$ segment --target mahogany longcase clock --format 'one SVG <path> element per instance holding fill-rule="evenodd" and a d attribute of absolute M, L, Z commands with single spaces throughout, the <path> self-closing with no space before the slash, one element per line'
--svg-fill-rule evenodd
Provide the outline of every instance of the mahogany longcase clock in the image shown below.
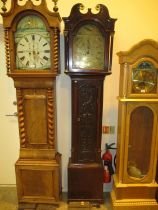
<path fill-rule="evenodd" d="M 101 144 L 102 116 L 103 94 L 103 83 L 105 76 L 111 74 L 112 53 L 113 45 L 113 40 L 115 19 L 110 18 L 108 10 L 104 5 L 97 5 L 98 12 L 94 15 L 89 8 L 87 13 L 80 13 L 83 6 L 82 4 L 75 4 L 72 9 L 70 16 L 66 18 L 63 18 L 65 25 L 65 69 L 66 67 L 65 73 L 70 76 L 72 83 L 72 126 L 71 157 L 68 166 L 68 201 L 79 200 L 86 200 L 99 202 L 103 202 L 103 167 L 101 159 Z"/>
<path fill-rule="evenodd" d="M 130 210 L 128 209 L 137 210 L 154 210 L 158 209 L 158 205 L 156 201 L 156 190 L 158 189 L 158 185 L 156 177 L 158 146 L 158 43 L 152 40 L 144 40 L 139 43 L 126 52 L 119 52 L 118 54 L 121 67 L 120 72 L 120 86 L 119 99 L 118 134 L 116 174 L 114 177 L 114 186 L 111 194 L 113 207 L 114 210 Z"/>
<path fill-rule="evenodd" d="M 19 209 L 31 208 L 30 205 L 35 206 L 40 203 L 53 204 L 57 204 L 59 201 L 59 194 L 61 189 L 60 180 L 60 154 L 57 153 L 56 148 L 56 116 L 55 91 L 56 77 L 59 73 L 59 63 L 58 59 L 59 49 L 59 39 L 60 23 L 61 19 L 57 10 L 56 4 L 53 10 L 57 12 L 50 12 L 47 8 L 46 1 L 43 0 L 36 5 L 30 0 L 25 3 L 19 5 L 17 0 L 11 1 L 11 9 L 7 12 L 5 5 L 6 1 L 2 1 L 3 5 L 2 10 L 3 22 L 5 33 L 6 54 L 7 68 L 7 73 L 9 77 L 13 78 L 15 87 L 16 88 L 19 126 L 20 142 L 20 156 L 15 165 L 16 169 L 17 191 L 18 195 Z"/>

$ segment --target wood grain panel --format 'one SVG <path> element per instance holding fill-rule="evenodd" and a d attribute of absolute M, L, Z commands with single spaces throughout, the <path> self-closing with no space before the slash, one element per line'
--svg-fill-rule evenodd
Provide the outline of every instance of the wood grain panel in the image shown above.
<path fill-rule="evenodd" d="M 25 99 L 25 103 L 24 107 L 25 113 L 26 126 L 26 130 L 28 142 L 30 144 L 46 144 L 47 142 L 47 126 L 46 105 L 46 101 L 45 96 L 41 95 L 42 96 L 36 96 L 31 95 L 33 96 L 26 96 Z"/>
<path fill-rule="evenodd" d="M 21 173 L 21 179 L 24 184 L 23 185 L 23 192 L 25 196 L 46 196 L 51 197 L 53 194 L 53 184 L 52 186 L 53 175 L 52 171 L 33 170 L 32 170 L 22 170 Z"/>

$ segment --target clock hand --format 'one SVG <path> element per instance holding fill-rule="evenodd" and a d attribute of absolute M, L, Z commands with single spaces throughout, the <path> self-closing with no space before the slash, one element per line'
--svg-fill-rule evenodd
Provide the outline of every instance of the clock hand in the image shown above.
<path fill-rule="evenodd" d="M 143 74 L 141 70 L 140 72 L 140 76 L 143 80 Z"/>
<path fill-rule="evenodd" d="M 35 47 L 34 38 L 32 38 L 33 42 L 33 51 L 34 65 L 36 69 L 36 63 L 37 57 L 36 59 L 37 55 L 35 49 Z M 33 37 L 35 36 L 31 36 Z"/>
<path fill-rule="evenodd" d="M 87 54 L 89 54 L 90 50 L 90 42 L 91 41 L 87 40 Z"/>
<path fill-rule="evenodd" d="M 154 83 L 149 81 L 139 80 L 133 80 L 134 82 L 143 83 L 141 82 L 148 84 L 154 85 Z"/>
<path fill-rule="evenodd" d="M 29 42 L 29 50 L 24 52 L 28 52 L 29 56 L 31 62 L 30 62 L 30 68 L 32 66 L 32 64 L 35 65 L 33 64 L 34 62 L 32 57 L 33 56 L 33 52 L 32 53 L 31 47 Z M 32 63 L 32 64 L 31 63 Z M 34 67 L 34 66 L 33 67 Z"/>
<path fill-rule="evenodd" d="M 144 81 L 144 83 L 148 84 L 155 85 L 155 83 L 148 81 Z"/>

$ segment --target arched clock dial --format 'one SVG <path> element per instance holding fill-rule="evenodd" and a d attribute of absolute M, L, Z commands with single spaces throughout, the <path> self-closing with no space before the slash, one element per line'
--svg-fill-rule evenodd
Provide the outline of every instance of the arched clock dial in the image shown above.
<path fill-rule="evenodd" d="M 96 26 L 91 24 L 86 24 L 80 28 L 74 37 L 73 42 L 73 68 L 90 69 L 88 70 L 95 69 L 97 70 L 104 69 L 104 37 Z"/>
<path fill-rule="evenodd" d="M 42 36 L 38 34 L 28 34 L 30 35 L 25 35 L 25 36 L 21 38 L 17 44 L 17 50 L 16 48 L 17 54 L 17 65 L 19 68 L 32 69 L 36 69 L 34 68 L 41 69 L 45 69 L 50 67 L 50 44 L 45 37 Z"/>

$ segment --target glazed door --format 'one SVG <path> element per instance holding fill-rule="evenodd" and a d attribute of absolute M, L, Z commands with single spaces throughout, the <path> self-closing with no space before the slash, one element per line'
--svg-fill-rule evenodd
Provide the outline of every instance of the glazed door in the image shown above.
<path fill-rule="evenodd" d="M 98 162 L 100 159 L 100 155 L 101 133 L 102 111 L 102 82 L 97 80 L 87 79 L 78 79 L 72 79 L 72 162 L 83 163 Z"/>
<path fill-rule="evenodd" d="M 127 131 L 125 139 L 125 158 L 124 177 L 124 181 L 130 183 L 138 183 L 143 181 L 145 183 L 151 182 L 154 177 L 152 177 L 152 173 L 154 166 L 156 163 L 152 161 L 156 155 L 156 150 L 157 134 L 156 130 L 157 124 L 157 117 L 158 109 L 156 104 L 129 104 L 127 107 L 127 127 L 126 132 Z"/>

